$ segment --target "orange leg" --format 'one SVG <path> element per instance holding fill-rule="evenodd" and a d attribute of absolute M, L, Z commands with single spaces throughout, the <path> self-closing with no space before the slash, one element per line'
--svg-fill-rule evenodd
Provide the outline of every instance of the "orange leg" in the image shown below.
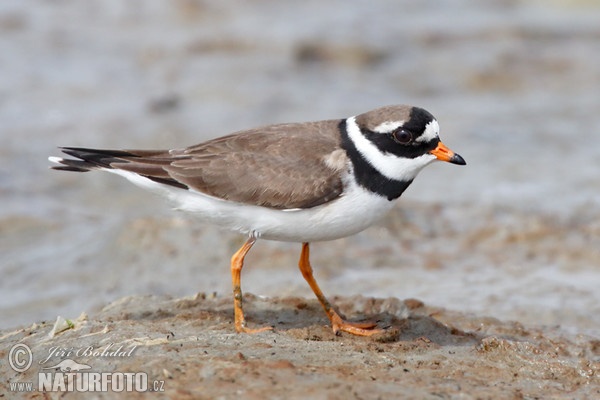
<path fill-rule="evenodd" d="M 374 329 L 377 325 L 371 322 L 359 323 L 354 323 L 343 320 L 339 314 L 335 311 L 321 290 L 314 278 L 312 268 L 309 259 L 309 243 L 303 243 L 299 263 L 300 270 L 303 276 L 315 294 L 324 309 L 332 324 L 333 332 L 337 335 L 341 331 L 361 336 L 369 336 L 385 332 L 383 329 Z"/>
<path fill-rule="evenodd" d="M 243 310 L 243 298 L 241 288 L 241 272 L 245 256 L 252 247 L 256 241 L 255 237 L 251 236 L 237 252 L 232 256 L 231 263 L 231 270 L 233 287 L 234 303 L 234 314 L 235 328 L 238 333 L 255 333 L 273 329 L 271 327 L 266 327 L 255 329 L 247 328 Z"/>

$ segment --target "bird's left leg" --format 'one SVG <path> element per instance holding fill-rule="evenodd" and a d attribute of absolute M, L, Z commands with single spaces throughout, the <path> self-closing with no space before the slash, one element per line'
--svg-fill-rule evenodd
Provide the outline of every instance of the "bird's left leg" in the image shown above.
<path fill-rule="evenodd" d="M 299 263 L 299 267 L 303 276 L 315 294 L 325 311 L 331 322 L 334 333 L 338 335 L 341 331 L 361 336 L 369 336 L 385 332 L 383 329 L 375 329 L 376 324 L 371 322 L 358 323 L 346 321 L 336 312 L 322 292 L 314 278 L 312 268 L 309 259 L 309 243 L 303 243 Z"/>

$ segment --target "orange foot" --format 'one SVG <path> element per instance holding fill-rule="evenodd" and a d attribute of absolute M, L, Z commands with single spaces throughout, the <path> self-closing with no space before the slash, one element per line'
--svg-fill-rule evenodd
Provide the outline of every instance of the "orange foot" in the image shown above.
<path fill-rule="evenodd" d="M 238 333 L 242 333 L 253 334 L 262 332 L 267 331 L 272 331 L 273 327 L 269 326 L 260 328 L 250 328 L 246 327 L 245 322 L 243 323 L 238 323 L 238 321 L 236 321 L 235 328 Z"/>
<path fill-rule="evenodd" d="M 387 331 L 384 329 L 374 329 L 378 324 L 371 322 L 352 322 L 342 319 L 335 311 L 330 318 L 334 334 L 338 335 L 342 332 L 346 332 L 352 334 L 360 336 L 371 336 L 383 333 Z"/>

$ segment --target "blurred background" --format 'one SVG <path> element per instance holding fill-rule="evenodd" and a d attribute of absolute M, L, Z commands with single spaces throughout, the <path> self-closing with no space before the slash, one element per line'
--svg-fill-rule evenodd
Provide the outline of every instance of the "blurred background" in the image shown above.
<path fill-rule="evenodd" d="M 387 104 L 408 103 L 426 108 L 440 120 L 442 140 L 469 162 L 465 168 L 439 163 L 425 169 L 388 219 L 357 236 L 312 246 L 315 273 L 326 294 L 415 297 L 429 304 L 537 325 L 555 325 L 572 332 L 600 335 L 600 4 L 594 0 L 534 1 L 387 1 L 324 2 L 153 0 L 4 0 L 0 5 L 0 306 L 1 328 L 93 312 L 107 303 L 128 295 L 165 294 L 183 296 L 206 292 L 230 296 L 229 258 L 244 239 L 170 209 L 167 203 L 115 176 L 100 173 L 72 174 L 48 170 L 47 156 L 58 155 L 57 145 L 115 148 L 180 148 L 238 130 L 271 123 L 343 118 Z M 300 245 L 262 241 L 251 251 L 243 276 L 243 291 L 266 296 L 313 296 L 296 267 Z"/>

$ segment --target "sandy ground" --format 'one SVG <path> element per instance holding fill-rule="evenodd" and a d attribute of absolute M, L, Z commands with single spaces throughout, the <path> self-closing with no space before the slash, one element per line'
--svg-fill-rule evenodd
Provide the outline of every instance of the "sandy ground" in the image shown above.
<path fill-rule="evenodd" d="M 370 318 L 389 330 L 378 337 L 364 338 L 333 334 L 317 301 L 294 297 L 265 299 L 246 294 L 245 302 L 249 324 L 253 326 L 274 325 L 274 331 L 251 335 L 233 333 L 231 298 L 200 293 L 194 297 L 175 299 L 164 297 L 127 297 L 108 305 L 100 312 L 89 317 L 83 315 L 73 322 L 73 327 L 50 337 L 53 323 L 39 323 L 25 328 L 1 331 L 2 359 L 7 359 L 7 345 L 28 344 L 34 356 L 32 368 L 23 373 L 15 373 L 2 364 L 1 391 L 12 399 L 9 383 L 32 381 L 36 387 L 39 373 L 67 358 L 90 366 L 93 372 L 146 372 L 150 389 L 162 390 L 152 397 L 186 399 L 237 398 L 256 399 L 273 398 L 358 399 L 402 398 L 445 399 L 591 399 L 600 397 L 600 341 L 584 335 L 564 335 L 554 329 L 535 329 L 516 322 L 501 321 L 495 318 L 430 307 L 416 299 L 400 300 L 395 298 L 337 297 L 332 299 L 346 316 L 355 320 Z M 73 352 L 91 347 L 101 354 L 103 350 L 121 350 L 126 356 L 97 355 L 61 357 L 52 351 L 57 348 Z M 87 398 L 90 393 L 36 392 L 18 394 L 24 398 Z M 127 393 L 128 398 L 148 399 L 149 393 Z M 93 393 L 96 398 L 112 398 L 116 393 Z M 50 369 L 55 376 L 63 373 Z"/>

